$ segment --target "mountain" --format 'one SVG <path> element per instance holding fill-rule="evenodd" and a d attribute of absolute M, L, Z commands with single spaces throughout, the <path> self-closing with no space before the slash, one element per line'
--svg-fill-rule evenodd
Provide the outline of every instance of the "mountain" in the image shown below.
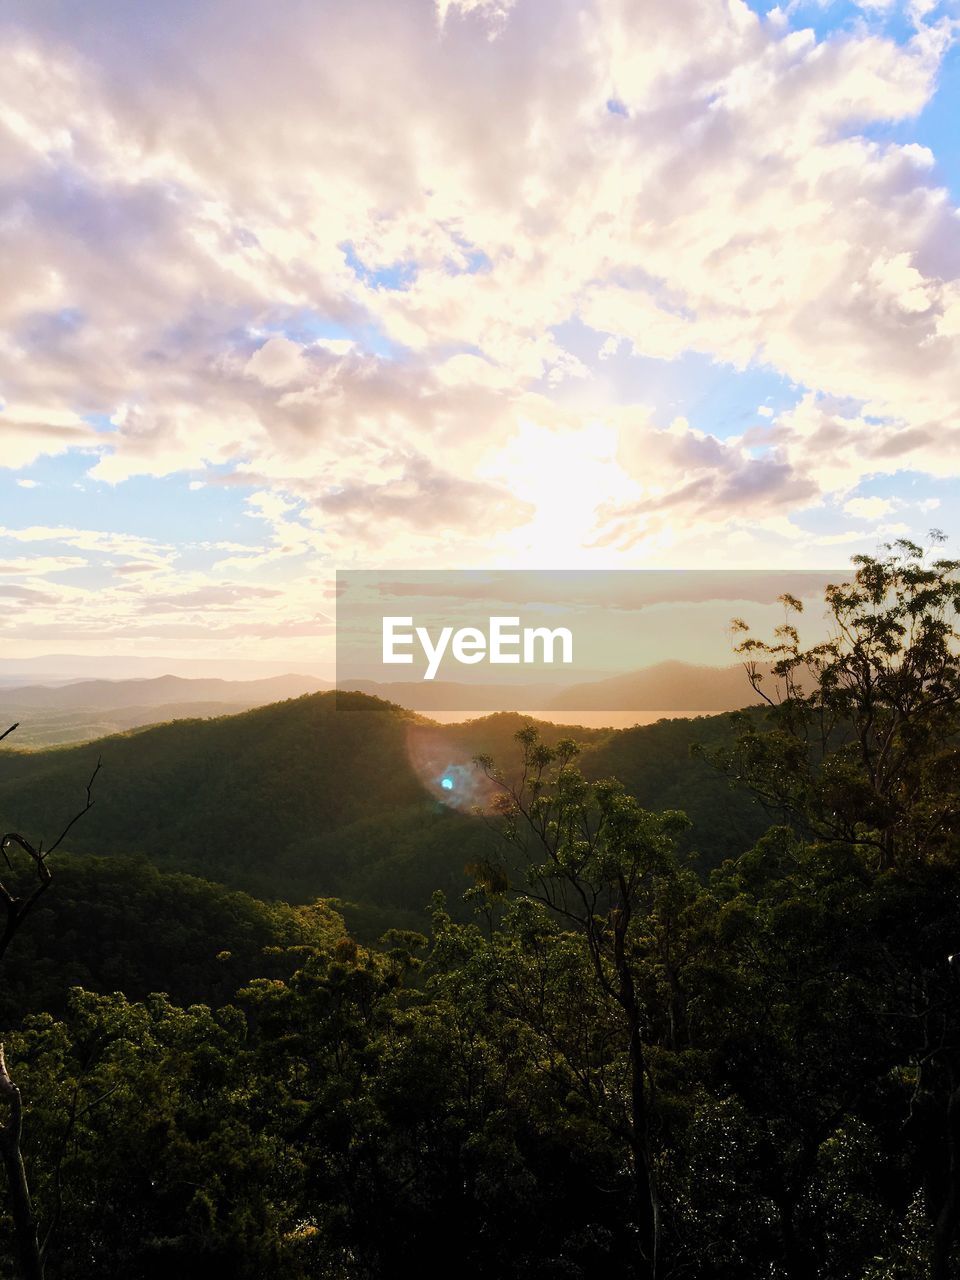
<path fill-rule="evenodd" d="M 0 688 L 0 725 L 4 728 L 15 720 L 20 722 L 16 743 L 19 748 L 36 748 L 79 743 L 168 721 L 186 718 L 221 716 L 330 688 L 330 684 L 310 676 L 287 675 L 254 680 L 231 681 L 218 678 L 188 679 L 167 675 L 158 678 L 119 680 L 83 680 L 58 686 L 38 685 Z"/>
<path fill-rule="evenodd" d="M 310 675 L 288 674 L 253 680 L 234 680 L 172 676 L 113 680 L 83 680 L 57 685 L 25 685 L 0 687 L 0 729 L 17 720 L 23 725 L 16 742 L 20 749 L 72 744 L 182 718 L 213 717 L 330 689 L 330 684 Z M 752 699 L 741 667 L 717 668 L 694 666 L 680 662 L 666 662 L 642 670 L 564 688 L 559 683 L 491 684 L 443 681 L 378 682 L 362 680 L 341 682 L 341 688 L 388 700 L 418 712 L 463 715 L 522 708 L 533 715 L 574 720 L 581 714 L 610 711 L 622 720 L 623 713 L 699 714 L 740 708 Z"/>
<path fill-rule="evenodd" d="M 218 678 L 188 679 L 170 675 L 144 679 L 110 680 L 84 680 L 58 686 L 38 685 L 11 687 L 0 690 L 0 716 L 31 709 L 72 710 L 114 710 L 124 708 L 158 708 L 170 705 L 198 702 L 253 707 L 331 688 L 330 684 L 311 676 L 288 674 L 256 680 L 232 681 Z"/>
<path fill-rule="evenodd" d="M 64 684 L 83 680 L 152 678 L 171 673 L 190 678 L 227 678 L 239 681 L 286 675 L 290 669 L 289 661 L 232 658 L 221 655 L 217 658 L 144 655 L 47 653 L 27 658 L 0 655 L 0 685 Z M 328 664 L 316 664 L 308 660 L 297 659 L 296 669 L 303 674 L 325 676 L 329 675 Z"/>
<path fill-rule="evenodd" d="M 761 701 L 749 687 L 742 664 L 720 667 L 696 665 L 674 660 L 597 680 L 580 682 L 564 687 L 561 683 L 487 684 L 481 682 L 423 681 L 374 682 L 369 680 L 341 681 L 340 687 L 384 698 L 422 712 L 439 711 L 470 712 L 484 710 L 505 711 L 519 707 L 541 712 L 566 711 L 574 721 L 577 712 L 702 713 L 738 710 Z"/>
<path fill-rule="evenodd" d="M 15 717 L 19 721 L 16 737 L 16 746 L 21 749 L 47 748 L 64 745 L 73 745 L 180 719 L 217 717 L 236 713 L 243 708 L 243 704 L 224 702 L 188 702 L 146 707 L 136 706 L 102 710 L 79 709 L 69 710 L 7 707 L 6 712 L 0 711 L 0 723 L 4 729 Z M 0 709 L 5 705 L 0 698 Z"/>
<path fill-rule="evenodd" d="M 606 710 L 722 712 L 738 710 L 761 701 L 747 683 L 742 665 L 723 667 L 698 666 L 674 660 L 669 660 L 639 670 L 596 681 L 581 683 L 558 692 L 547 705 L 552 710 Z"/>
<path fill-rule="evenodd" d="M 412 710 L 427 712 L 432 711 L 471 712 L 484 710 L 507 711 L 520 707 L 542 710 L 552 705 L 562 688 L 558 683 L 532 684 L 495 684 L 446 681 L 408 681 L 386 682 L 346 679 L 337 683 L 340 689 L 363 693 L 398 703 Z"/>
<path fill-rule="evenodd" d="M 487 751 L 509 766 L 518 757 L 513 735 L 528 718 L 504 713 L 465 724 L 441 726 L 397 706 L 359 694 L 324 692 L 213 720 L 184 720 L 84 745 L 37 752 L 0 751 L 0 829 L 50 841 L 82 804 L 85 784 L 100 757 L 94 806 L 70 832 L 66 845 L 75 853 L 112 856 L 144 853 L 160 868 L 189 872 L 259 896 L 305 902 L 323 895 L 362 905 L 362 921 L 345 907 L 351 927 L 373 931 L 382 924 L 417 923 L 434 890 L 442 888 L 455 903 L 469 885 L 463 867 L 490 854 L 494 837 L 471 809 L 486 783 L 471 763 L 473 755 Z M 708 864 L 748 846 L 735 843 L 765 829 L 766 822 L 748 797 L 730 791 L 726 781 L 689 752 L 693 741 L 720 741 L 731 732 L 726 717 L 671 721 L 625 731 L 589 731 L 542 724 L 545 740 L 574 735 L 584 743 L 582 765 L 588 776 L 620 775 L 649 808 L 686 808 L 695 823 L 686 846 Z"/>

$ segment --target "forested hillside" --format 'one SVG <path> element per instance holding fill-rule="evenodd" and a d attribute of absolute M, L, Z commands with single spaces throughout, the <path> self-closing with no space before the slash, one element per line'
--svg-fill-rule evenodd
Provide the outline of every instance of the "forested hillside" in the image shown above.
<path fill-rule="evenodd" d="M 836 638 L 805 650 L 792 620 L 769 642 L 740 627 L 748 684 L 776 675 L 770 710 L 581 737 L 505 714 L 447 729 L 364 695 L 316 695 L 215 722 L 188 722 L 41 755 L 0 752 L 1 853 L 0 1146 L 5 1197 L 0 1226 L 1 1280 L 162 1280 L 403 1280 L 410 1274 L 478 1280 L 954 1280 L 960 1273 L 960 688 L 960 561 L 929 561 L 918 546 L 897 543 L 883 562 L 862 558 L 852 583 L 828 590 Z M 39 832 L 54 838 L 74 814 L 65 843 L 44 855 Z M 485 821 L 468 812 L 477 795 L 487 800 Z M 83 802 L 99 754 L 92 809 Z M 236 889 L 262 884 L 263 902 Z"/>
<path fill-rule="evenodd" d="M 32 914 L 32 929 L 19 931 L 4 960 L 4 979 L 0 991 L 0 1028 L 15 1025 L 24 1015 L 41 1009 L 58 1015 L 65 1013 L 69 988 L 76 986 L 104 994 L 119 990 L 134 1000 L 158 991 L 164 991 L 178 1004 L 227 999 L 248 979 L 271 974 L 288 976 L 297 949 L 334 945 L 346 932 L 342 918 L 323 901 L 299 907 L 267 903 L 182 873 L 160 872 L 143 857 L 98 858 L 85 855 L 57 854 L 56 891 L 45 895 Z M 28 877 L 24 870 L 7 885 L 18 891 L 28 890 Z"/>
<path fill-rule="evenodd" d="M 159 866 L 184 870 L 268 898 L 309 901 L 318 896 L 339 896 L 372 909 L 371 926 L 411 921 L 438 887 L 458 898 L 468 885 L 463 868 L 485 854 L 489 831 L 472 813 L 473 757 L 488 752 L 508 766 L 518 758 L 513 736 L 528 720 L 505 712 L 461 725 L 441 726 L 364 694 L 320 693 L 213 721 L 181 721 L 80 746 L 35 753 L 0 750 L 0 827 L 52 834 L 73 810 L 98 759 L 102 759 L 94 808 L 69 835 L 71 849 L 99 855 L 145 853 Z M 760 833 L 766 820 L 750 796 L 735 792 L 713 767 L 691 755 L 691 746 L 731 740 L 729 716 L 665 722 L 623 731 L 603 731 L 539 724 L 545 743 L 573 735 L 585 746 L 581 764 L 588 777 L 619 776 L 644 804 L 657 808 L 684 807 L 693 824 L 681 847 L 695 851 L 702 866 L 711 865 Z M 458 787 L 446 794 L 437 784 L 448 768 L 454 770 Z"/>

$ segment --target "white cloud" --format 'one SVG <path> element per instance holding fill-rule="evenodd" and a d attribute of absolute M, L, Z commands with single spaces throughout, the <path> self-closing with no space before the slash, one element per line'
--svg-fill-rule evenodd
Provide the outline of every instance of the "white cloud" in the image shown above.
<path fill-rule="evenodd" d="M 85 568 L 86 562 L 82 557 L 54 556 L 11 557 L 0 555 L 0 579 L 10 576 L 26 576 L 39 579 L 48 574 L 58 574 L 64 571 Z"/>
<path fill-rule="evenodd" d="M 872 125 L 914 118 L 934 92 L 951 29 L 931 15 L 905 45 L 877 35 L 867 21 L 825 41 L 791 26 L 791 13 L 764 20 L 739 1 L 681 0 L 668 6 L 601 0 L 568 7 L 548 0 L 381 1 L 273 15 L 267 37 L 255 9 L 199 0 L 167 28 L 162 57 L 127 5 L 90 6 L 79 24 L 68 5 L 12 3 L 6 12 L 9 71 L 0 99 L 0 159 L 9 192 L 0 239 L 0 466 L 16 469 L 65 450 L 89 450 L 94 480 L 191 473 L 190 488 L 240 482 L 257 487 L 262 541 L 229 547 L 215 575 L 290 574 L 291 626 L 310 626 L 308 579 L 338 561 L 533 562 L 647 563 L 652 557 L 757 560 L 794 542 L 799 556 L 817 545 L 790 517 L 825 500 L 864 521 L 883 518 L 876 499 L 851 498 L 864 478 L 908 469 L 946 478 L 960 466 L 960 270 L 956 212 L 925 147 L 874 141 Z M 626 405 L 614 379 L 631 354 L 664 362 L 695 351 L 733 369 L 761 364 L 807 389 L 792 410 L 757 407 L 754 425 L 735 440 L 690 428 L 650 381 Z M 170 554 L 135 539 L 113 548 L 85 539 L 83 551 L 151 564 Z"/>
<path fill-rule="evenodd" d="M 314 341 L 313 346 L 328 351 L 333 354 L 340 356 L 348 354 L 356 349 L 357 345 L 352 339 L 337 339 L 321 338 Z"/>
<path fill-rule="evenodd" d="M 283 387 L 302 380 L 308 372 L 303 357 L 303 349 L 301 345 L 283 337 L 273 337 L 259 347 L 246 363 L 245 372 L 257 379 L 268 387 Z"/>
<path fill-rule="evenodd" d="M 842 508 L 846 513 L 862 519 L 873 520 L 879 519 L 894 509 L 894 502 L 880 497 L 859 497 L 848 500 Z"/>
<path fill-rule="evenodd" d="M 94 450 L 100 442 L 95 431 L 75 413 L 55 407 L 48 408 L 22 403 L 6 403 L 0 411 L 0 467 L 18 469 L 32 464 L 42 457 L 55 455 L 72 448 Z"/>
<path fill-rule="evenodd" d="M 23 543 L 56 543 L 86 551 L 112 555 L 117 554 L 152 560 L 166 560 L 173 549 L 170 545 L 123 533 L 79 529 L 63 526 L 31 526 L 14 529 L 0 526 L 0 539 L 8 539 Z"/>
<path fill-rule="evenodd" d="M 508 17 L 517 0 L 435 0 L 438 22 L 442 28 L 450 14 L 468 15 L 473 14 L 482 16 L 494 25 L 494 29 L 499 29 Z"/>

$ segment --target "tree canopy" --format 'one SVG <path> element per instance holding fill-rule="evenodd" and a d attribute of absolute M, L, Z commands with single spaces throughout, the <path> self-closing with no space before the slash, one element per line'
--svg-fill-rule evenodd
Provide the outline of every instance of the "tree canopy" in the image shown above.
<path fill-rule="evenodd" d="M 740 627 L 740 654 L 768 705 L 723 727 L 701 721 L 703 748 L 683 777 L 712 779 L 693 799 L 706 818 L 690 827 L 671 777 L 647 790 L 642 734 L 632 740 L 636 769 L 611 777 L 611 738 L 579 744 L 512 721 L 513 752 L 491 727 L 478 762 L 501 799 L 483 817 L 457 816 L 472 889 L 414 874 L 417 891 L 441 888 L 416 924 L 398 910 L 375 945 L 358 941 L 333 903 L 269 904 L 136 858 L 73 851 L 56 865 L 54 882 L 6 956 L 1 1000 L 7 1068 L 23 1099 L 22 1155 L 37 1214 L 46 1280 L 102 1275 L 377 1280 L 410 1275 L 589 1280 L 950 1280 L 960 1274 L 960 817 L 958 813 L 958 564 L 899 542 L 827 592 L 830 638 L 805 647 L 797 602 L 786 598 L 784 626 L 765 640 Z M 404 808 L 409 780 L 395 773 L 386 816 Z M 0 1216 L 0 1258 L 13 1258 L 14 1221 Z M 698 844 L 714 804 L 719 832 L 707 858 Z M 393 831 L 416 849 L 416 826 L 406 812 Z M 725 801 L 734 786 L 745 795 L 733 828 Z M 682 734 L 654 725 L 666 745 Z"/>

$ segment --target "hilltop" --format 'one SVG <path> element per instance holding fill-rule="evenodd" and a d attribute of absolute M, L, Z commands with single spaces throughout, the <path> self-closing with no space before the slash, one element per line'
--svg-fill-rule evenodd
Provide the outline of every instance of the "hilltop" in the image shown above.
<path fill-rule="evenodd" d="M 0 689 L 0 721 L 22 723 L 16 744 L 23 749 L 79 743 L 133 729 L 184 718 L 215 717 L 330 688 L 330 684 L 310 676 L 286 675 L 254 680 L 192 679 L 166 675 L 160 677 L 110 680 L 86 679 L 59 685 L 16 685 Z"/>
<path fill-rule="evenodd" d="M 456 900 L 468 886 L 463 867 L 490 852 L 490 832 L 470 811 L 480 780 L 471 758 L 483 751 L 509 766 L 517 752 L 512 736 L 529 718 L 503 712 L 465 724 L 441 726 L 393 704 L 361 694 L 324 692 L 212 720 L 185 720 L 81 745 L 36 752 L 0 751 L 0 826 L 50 840 L 82 803 L 84 785 L 100 757 L 95 806 L 71 832 L 67 843 L 74 852 L 112 856 L 144 853 L 158 866 L 197 874 L 264 898 L 307 902 L 319 896 L 338 896 L 400 920 L 421 911 L 437 887 Z M 709 766 L 689 755 L 692 742 L 717 742 L 730 733 L 727 716 L 669 721 L 622 731 L 589 730 L 545 724 L 540 727 L 547 742 L 574 735 L 584 744 L 580 765 L 590 777 L 618 775 L 648 808 L 685 808 L 695 823 L 687 844 L 708 864 L 745 847 L 742 840 L 763 830 L 766 820 L 748 797 L 734 792 Z"/>

